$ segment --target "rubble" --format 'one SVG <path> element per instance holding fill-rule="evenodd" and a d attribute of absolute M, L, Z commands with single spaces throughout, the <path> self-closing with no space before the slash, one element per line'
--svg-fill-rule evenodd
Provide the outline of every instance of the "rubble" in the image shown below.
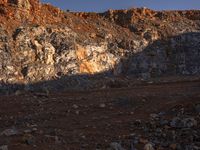
<path fill-rule="evenodd" d="M 171 150 L 175 149 L 180 150 L 199 150 L 200 130 L 200 117 L 196 109 L 199 103 L 199 80 L 194 81 L 151 84 L 146 83 L 135 85 L 135 87 L 123 88 L 112 88 L 96 90 L 84 90 L 50 92 L 48 96 L 37 92 L 25 92 L 22 94 L 1 95 L 0 102 L 0 119 L 1 123 L 0 128 L 0 145 L 6 145 L 8 149 L 18 149 L 22 150 L 37 149 L 57 149 L 61 150 L 72 149 L 83 149 L 116 150 Z"/>

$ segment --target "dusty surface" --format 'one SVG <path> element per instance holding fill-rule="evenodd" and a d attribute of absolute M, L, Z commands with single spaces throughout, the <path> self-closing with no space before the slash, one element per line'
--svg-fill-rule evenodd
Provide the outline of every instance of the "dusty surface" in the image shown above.
<path fill-rule="evenodd" d="M 27 150 L 31 149 L 44 150 L 163 150 L 200 150 L 200 144 L 200 26 L 200 10 L 184 11 L 154 11 L 147 8 L 137 8 L 126 10 L 112 10 L 102 13 L 81 13 L 66 12 L 47 4 L 42 4 L 37 0 L 0 0 L 0 150 Z"/>
<path fill-rule="evenodd" d="M 200 98 L 200 80 L 190 81 L 155 84 L 145 84 L 134 87 L 118 89 L 113 89 L 90 91 L 70 91 L 54 93 L 21 93 L 19 92 L 14 95 L 5 96 L 1 96 L 0 101 L 0 145 L 3 145 L 10 150 L 27 150 L 31 149 L 44 150 L 69 150 L 73 150 L 84 149 L 88 150 L 101 149 L 106 149 L 123 150 L 123 148 L 129 150 L 142 149 L 149 147 L 148 143 L 156 149 L 184 149 L 191 150 L 198 147 L 200 141 L 199 132 L 200 118 L 198 114 L 200 112 L 199 108 Z M 173 118 L 177 116 L 182 122 L 189 117 L 190 119 L 187 124 L 173 123 Z M 167 120 L 167 122 L 160 123 L 163 120 Z M 177 136 L 173 137 L 173 132 Z"/>

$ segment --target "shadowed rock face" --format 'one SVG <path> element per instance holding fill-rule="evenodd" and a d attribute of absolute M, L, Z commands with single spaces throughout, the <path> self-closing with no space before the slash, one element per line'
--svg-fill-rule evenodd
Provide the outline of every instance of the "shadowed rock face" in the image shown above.
<path fill-rule="evenodd" d="M 63 76 L 97 75 L 96 74 L 119 76 L 129 76 L 147 78 L 164 76 L 189 75 L 196 75 L 200 73 L 200 22 L 197 18 L 200 11 L 176 11 L 158 12 L 147 9 L 136 9 L 113 11 L 111 10 L 107 12 L 99 14 L 93 13 L 77 13 L 63 12 L 58 9 L 48 5 L 42 5 L 37 1 L 26 0 L 20 1 L 21 0 L 11 1 L 7 2 L 20 6 L 18 7 L 4 5 L 0 6 L 0 22 L 2 22 L 0 28 L 0 81 L 5 84 L 29 84 L 44 81 L 58 79 Z M 20 8 L 25 8 L 31 11 L 22 12 Z M 8 3 L 2 0 L 0 3 Z M 8 23 L 12 20 L 12 24 Z"/>

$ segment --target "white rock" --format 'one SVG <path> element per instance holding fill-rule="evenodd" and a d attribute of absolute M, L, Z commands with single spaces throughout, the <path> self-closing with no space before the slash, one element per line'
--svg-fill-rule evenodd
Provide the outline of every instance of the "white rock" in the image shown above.
<path fill-rule="evenodd" d="M 8 150 L 8 146 L 6 145 L 2 145 L 1 147 L 0 145 L 0 150 Z"/>
<path fill-rule="evenodd" d="M 4 130 L 1 134 L 1 135 L 10 136 L 17 135 L 19 132 L 15 129 L 8 129 Z"/>
<path fill-rule="evenodd" d="M 153 145 L 150 143 L 149 143 L 144 146 L 144 150 L 154 150 Z"/>
<path fill-rule="evenodd" d="M 105 108 L 107 106 L 103 103 L 98 106 L 101 108 Z"/>

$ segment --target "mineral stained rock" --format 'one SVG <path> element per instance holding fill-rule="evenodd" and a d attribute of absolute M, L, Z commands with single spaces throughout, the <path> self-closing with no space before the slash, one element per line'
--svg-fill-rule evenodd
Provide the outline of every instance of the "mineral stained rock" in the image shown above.
<path fill-rule="evenodd" d="M 37 0 L 0 0 L 0 88 L 3 89 L 7 85 L 28 85 L 45 81 L 56 80 L 63 77 L 74 76 L 78 78 L 81 76 L 93 76 L 97 75 L 107 76 L 128 76 L 139 77 L 147 79 L 152 77 L 186 75 L 198 75 L 200 71 L 200 11 L 155 11 L 145 8 L 140 8 L 125 10 L 112 10 L 102 13 L 81 13 L 65 12 L 48 4 L 42 4 Z"/>

